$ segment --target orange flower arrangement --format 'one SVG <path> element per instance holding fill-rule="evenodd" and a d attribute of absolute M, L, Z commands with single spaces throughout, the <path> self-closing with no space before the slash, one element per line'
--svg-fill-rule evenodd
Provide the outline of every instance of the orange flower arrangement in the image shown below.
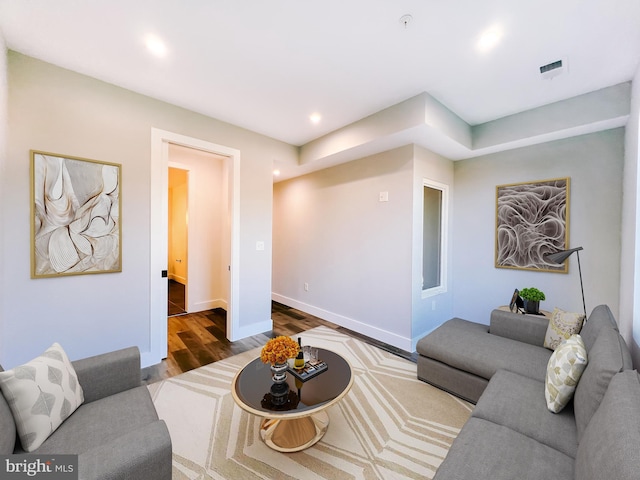
<path fill-rule="evenodd" d="M 263 363 L 269 363 L 273 365 L 277 363 L 281 364 L 286 362 L 288 358 L 293 358 L 297 356 L 299 350 L 299 346 L 297 342 L 288 336 L 279 336 L 268 341 L 262 349 L 260 357 Z"/>

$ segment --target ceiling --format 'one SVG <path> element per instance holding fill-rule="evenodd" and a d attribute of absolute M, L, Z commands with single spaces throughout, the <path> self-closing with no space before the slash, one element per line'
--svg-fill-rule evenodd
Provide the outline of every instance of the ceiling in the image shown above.
<path fill-rule="evenodd" d="M 427 92 L 471 126 L 633 79 L 640 59 L 640 1 L 634 0 L 270 0 L 224 1 L 220 0 L 0 0 L 0 28 L 10 49 L 298 146 L 423 92 Z M 562 58 L 569 71 L 551 80 L 541 80 L 538 67 Z M 484 30 L 495 26 L 503 36 L 493 49 L 482 52 L 475 46 Z M 164 40 L 168 53 L 161 59 L 150 54 L 143 42 L 149 33 Z M 314 111 L 323 115 L 318 125 L 308 121 Z M 399 19 L 408 13 L 413 17 L 406 27 Z"/>

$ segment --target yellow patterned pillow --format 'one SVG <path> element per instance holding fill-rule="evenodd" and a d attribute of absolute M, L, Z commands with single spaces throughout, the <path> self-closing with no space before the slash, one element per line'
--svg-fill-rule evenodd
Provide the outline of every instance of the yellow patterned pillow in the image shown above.
<path fill-rule="evenodd" d="M 545 397 L 548 409 L 554 413 L 560 412 L 568 403 L 571 399 L 573 395 L 579 380 L 587 364 L 587 352 L 583 341 L 579 335 L 575 334 L 568 339 L 562 342 L 550 357 L 547 368 L 545 387 Z"/>
<path fill-rule="evenodd" d="M 566 312 L 558 308 L 555 308 L 550 319 L 544 342 L 544 347 L 554 350 L 559 346 L 561 342 L 569 338 L 572 334 L 576 334 L 580 333 L 584 319 L 584 315 L 575 313 Z"/>

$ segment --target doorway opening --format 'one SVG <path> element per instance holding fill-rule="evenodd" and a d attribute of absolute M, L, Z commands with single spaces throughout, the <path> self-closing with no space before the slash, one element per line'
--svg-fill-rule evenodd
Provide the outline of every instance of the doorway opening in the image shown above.
<path fill-rule="evenodd" d="M 169 167 L 168 178 L 169 187 L 168 196 L 168 310 L 168 316 L 182 315 L 187 313 L 186 304 L 188 273 L 187 269 L 188 263 L 188 211 L 189 171 L 181 168 Z M 172 153 L 170 148 L 170 158 Z"/>
<path fill-rule="evenodd" d="M 240 331 L 238 318 L 239 252 L 239 178 L 240 154 L 238 150 L 152 127 L 151 138 L 151 215 L 150 268 L 151 289 L 150 294 L 150 350 L 142 360 L 146 365 L 154 364 L 167 357 L 168 330 L 167 325 L 168 287 L 168 235 L 169 229 L 168 214 L 169 166 L 192 171 L 179 160 L 171 159 L 170 150 L 181 147 L 203 154 L 212 154 L 217 158 L 221 173 L 222 220 L 217 225 L 225 227 L 227 234 L 219 237 L 223 243 L 220 248 L 227 252 L 218 272 L 226 280 L 218 283 L 223 287 L 223 293 L 215 295 L 200 294 L 195 287 L 210 288 L 205 282 L 196 282 L 194 277 L 200 264 L 196 256 L 199 248 L 210 243 L 212 236 L 207 234 L 199 235 L 192 231 L 195 224 L 206 225 L 208 220 L 197 219 L 195 211 L 189 209 L 187 218 L 190 225 L 189 244 L 196 242 L 196 246 L 187 245 L 187 275 L 185 305 L 187 312 L 195 312 L 219 307 L 223 301 L 226 312 L 226 337 L 233 341 Z M 188 196 L 193 196 L 196 188 L 190 184 Z M 199 176 L 194 174 L 191 178 L 191 183 Z M 208 191 L 205 186 L 201 191 Z"/>
<path fill-rule="evenodd" d="M 230 251 L 231 245 L 229 224 L 228 177 L 225 173 L 226 157 L 209 152 L 169 143 L 168 192 L 168 273 L 170 297 L 173 289 L 179 300 L 180 286 L 184 287 L 184 298 L 183 313 L 193 313 L 216 309 L 228 309 Z"/>
<path fill-rule="evenodd" d="M 169 317 L 186 314 L 186 285 L 170 278 L 168 284 L 168 297 L 167 316 Z"/>

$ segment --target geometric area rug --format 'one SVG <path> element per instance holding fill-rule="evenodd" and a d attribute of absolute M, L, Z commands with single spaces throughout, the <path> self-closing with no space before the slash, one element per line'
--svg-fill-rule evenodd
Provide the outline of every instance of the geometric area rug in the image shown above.
<path fill-rule="evenodd" d="M 350 362 L 355 379 L 348 394 L 327 410 L 330 420 L 327 432 L 319 442 L 305 450 L 293 453 L 280 453 L 266 446 L 258 436 L 261 419 L 242 410 L 235 403 L 230 392 L 231 383 L 237 371 L 259 355 L 260 347 L 148 386 L 160 418 L 166 421 L 173 444 L 173 479 L 409 479 L 432 478 L 462 426 L 469 418 L 473 405 L 417 379 L 416 364 L 329 328 L 322 326 L 301 333 L 303 345 L 310 345 L 335 351 Z"/>

